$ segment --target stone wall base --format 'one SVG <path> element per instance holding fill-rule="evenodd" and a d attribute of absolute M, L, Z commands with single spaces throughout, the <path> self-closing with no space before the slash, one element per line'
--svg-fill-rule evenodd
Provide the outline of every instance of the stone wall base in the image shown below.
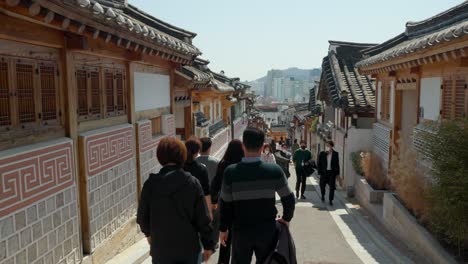
<path fill-rule="evenodd" d="M 82 264 L 101 264 L 105 263 L 111 259 L 115 256 L 145 237 L 139 230 L 138 226 L 136 222 L 136 217 L 133 217 L 124 225 L 109 239 L 105 241 L 96 249 L 92 255 L 85 256 L 83 259 Z"/>

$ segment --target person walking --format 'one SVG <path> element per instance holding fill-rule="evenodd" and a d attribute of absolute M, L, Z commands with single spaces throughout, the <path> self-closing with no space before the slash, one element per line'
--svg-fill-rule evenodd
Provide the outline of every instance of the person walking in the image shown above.
<path fill-rule="evenodd" d="M 305 195 L 304 195 L 306 188 L 306 183 L 307 177 L 306 173 L 304 169 L 304 164 L 312 159 L 312 155 L 310 151 L 306 149 L 306 141 L 302 140 L 300 144 L 300 148 L 295 151 L 293 157 L 293 161 L 295 164 L 296 178 L 297 176 L 296 187 L 296 197 L 302 199 L 306 199 Z"/>
<path fill-rule="evenodd" d="M 336 178 L 340 173 L 339 158 L 339 154 L 333 149 L 334 145 L 334 141 L 327 141 L 326 144 L 326 150 L 321 152 L 319 156 L 318 167 L 318 172 L 320 176 L 320 180 L 321 198 L 323 203 L 325 201 L 326 189 L 326 185 L 328 184 L 330 190 L 329 197 L 329 204 L 333 206 L 334 194 L 336 187 Z"/>
<path fill-rule="evenodd" d="M 244 156 L 244 150 L 243 152 L 242 141 L 235 139 L 230 142 L 224 155 L 218 166 L 215 178 L 212 182 L 211 189 L 212 208 L 218 208 L 219 198 L 220 193 L 225 169 L 229 166 L 240 162 Z M 221 246 L 220 249 L 218 261 L 218 264 L 227 264 L 230 262 L 231 252 L 231 236 L 229 236 L 225 244 L 225 246 Z M 219 238 L 219 214 L 215 214 L 215 218 L 216 224 L 213 224 L 213 227 L 216 231 Z M 230 228 L 229 226 L 228 231 L 229 233 Z"/>
<path fill-rule="evenodd" d="M 217 168 L 218 168 L 219 160 L 212 156 L 211 155 L 211 150 L 212 142 L 211 138 L 207 137 L 205 137 L 200 139 L 201 145 L 201 149 L 200 154 L 196 159 L 196 161 L 206 166 L 208 173 L 209 183 L 211 184 L 216 174 Z"/>
<path fill-rule="evenodd" d="M 163 167 L 157 174 L 150 174 L 149 179 L 144 183 L 137 214 L 137 222 L 148 241 L 153 264 L 188 263 L 201 263 L 202 257 L 206 262 L 214 251 L 215 242 L 212 238 L 212 229 L 210 225 L 210 219 L 202 188 L 198 180 L 181 169 L 187 157 L 187 150 L 183 143 L 178 139 L 166 137 L 159 142 L 157 150 L 157 158 Z M 200 240 L 204 250 L 203 255 Z"/>
<path fill-rule="evenodd" d="M 212 218 L 212 214 L 210 192 L 210 188 L 208 171 L 206 166 L 196 161 L 196 157 L 197 158 L 201 149 L 201 143 L 199 139 L 194 137 L 192 137 L 184 143 L 187 150 L 187 159 L 183 168 L 184 170 L 188 172 L 193 176 L 198 179 L 202 187 L 208 207 L 211 218 Z"/>
<path fill-rule="evenodd" d="M 266 144 L 264 144 L 263 149 L 261 156 L 261 160 L 266 163 L 275 164 L 276 164 L 276 160 L 274 154 L 271 150 L 271 149 L 270 145 Z"/>
<path fill-rule="evenodd" d="M 292 153 L 294 154 L 296 151 L 297 150 L 300 148 L 299 144 L 297 143 L 297 139 L 294 139 L 294 142 L 291 148 Z"/>
<path fill-rule="evenodd" d="M 208 173 L 208 179 L 210 186 L 211 186 L 215 177 L 219 161 L 219 160 L 209 154 L 211 154 L 212 139 L 208 137 L 199 138 L 201 143 L 201 148 L 200 155 L 196 159 L 196 161 L 206 166 Z M 219 235 L 219 229 L 218 231 L 219 223 L 219 210 L 213 206 L 209 206 L 211 209 L 211 213 L 213 217 L 212 226 L 213 224 L 213 240 L 218 241 Z M 208 201 L 208 204 L 211 205 L 211 201 Z"/>
<path fill-rule="evenodd" d="M 229 236 L 232 236 L 232 263 L 237 264 L 244 264 L 251 263 L 253 253 L 255 253 L 257 263 L 262 263 L 275 246 L 276 230 L 276 220 L 288 225 L 294 215 L 295 203 L 294 195 L 288 185 L 287 180 L 281 168 L 275 164 L 269 164 L 262 162 L 260 158 L 265 137 L 264 131 L 254 128 L 247 128 L 243 134 L 243 145 L 245 156 L 240 163 L 232 165 L 225 169 L 223 179 L 220 203 L 221 216 L 220 225 L 220 243 L 225 246 Z M 280 196 L 283 207 L 283 217 L 277 219 L 275 192 Z M 228 227 L 233 228 L 228 233 Z"/>

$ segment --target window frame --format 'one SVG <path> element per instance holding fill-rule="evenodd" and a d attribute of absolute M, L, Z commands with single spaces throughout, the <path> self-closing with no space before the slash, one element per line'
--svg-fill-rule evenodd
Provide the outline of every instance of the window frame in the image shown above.
<path fill-rule="evenodd" d="M 380 88 L 381 93 L 380 108 L 380 120 L 386 122 L 390 122 L 391 118 L 391 81 L 389 80 L 382 80 L 381 89 Z"/>
<path fill-rule="evenodd" d="M 128 111 L 127 103 L 128 97 L 128 86 L 126 82 L 126 70 L 125 65 L 116 64 L 102 66 L 77 64 L 75 67 L 75 78 L 74 83 L 76 88 L 77 102 L 77 118 L 79 122 L 83 122 L 108 119 L 117 117 L 128 116 Z M 86 101 L 87 115 L 80 115 L 80 106 L 78 92 L 78 71 L 86 71 Z M 93 89 L 92 74 L 97 73 L 98 77 L 99 111 L 94 111 L 93 102 Z M 108 89 L 109 73 L 111 76 L 110 80 L 111 92 L 110 94 Z M 109 97 L 111 98 L 113 104 L 108 104 Z M 119 96 L 119 86 L 121 89 L 121 96 Z M 110 105 L 113 108 L 109 108 Z"/>
<path fill-rule="evenodd" d="M 463 72 L 459 73 L 446 75 L 442 77 L 441 92 L 441 99 L 440 116 L 442 120 L 452 120 L 466 117 L 468 113 L 468 72 Z M 464 99 L 460 100 L 457 82 L 464 82 L 461 89 Z M 459 107 L 458 103 L 462 102 L 463 106 Z M 461 113 L 458 110 L 458 109 L 462 108 Z M 448 107 L 449 109 L 450 113 L 447 113 Z M 447 85 L 451 85 L 448 88 Z M 451 100 L 448 103 L 447 100 Z"/>
<path fill-rule="evenodd" d="M 32 130 L 58 126 L 63 128 L 63 121 L 60 88 L 61 90 L 61 81 L 59 64 L 57 60 L 47 60 L 35 58 L 28 58 L 5 54 L 0 54 L 0 63 L 6 64 L 7 78 L 7 97 L 10 121 L 8 125 L 0 125 L 0 133 L 4 132 Z M 30 65 L 32 77 L 29 81 L 32 88 L 32 100 L 23 103 L 32 104 L 31 108 L 33 111 L 33 120 L 21 122 L 21 115 L 22 107 L 18 84 L 20 82 L 18 72 L 18 65 Z M 51 76 L 54 78 L 48 82 L 53 84 L 53 88 L 48 90 L 53 92 L 50 108 L 55 108 L 55 114 L 55 118 L 48 119 L 44 119 L 45 108 L 48 101 L 44 99 L 43 93 L 45 92 L 45 85 L 42 81 L 46 79 L 42 76 L 43 67 L 52 67 Z M 29 80 L 22 80 L 26 82 Z"/>

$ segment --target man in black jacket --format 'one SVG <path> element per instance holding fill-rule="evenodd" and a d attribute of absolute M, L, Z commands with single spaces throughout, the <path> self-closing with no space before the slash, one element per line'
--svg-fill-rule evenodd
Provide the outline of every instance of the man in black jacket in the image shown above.
<path fill-rule="evenodd" d="M 340 174 L 339 157 L 339 153 L 333 150 L 334 144 L 333 140 L 326 142 L 326 151 L 322 151 L 319 156 L 318 167 L 318 172 L 320 176 L 320 186 L 322 198 L 323 203 L 325 201 L 326 187 L 328 183 L 330 191 L 329 196 L 329 204 L 333 206 L 334 194 L 336 187 L 336 177 Z"/>
<path fill-rule="evenodd" d="M 247 128 L 243 134 L 243 143 L 245 156 L 240 163 L 231 165 L 225 170 L 222 184 L 220 206 L 221 210 L 220 231 L 220 243 L 225 246 L 228 236 L 232 235 L 232 263 L 237 264 L 244 264 L 251 263 L 252 254 L 255 252 L 257 263 L 262 263 L 274 247 L 276 232 L 276 221 L 277 214 L 275 192 L 280 196 L 283 207 L 283 217 L 279 221 L 287 225 L 293 216 L 295 207 L 295 199 L 283 171 L 278 165 L 263 163 L 260 158 L 265 137 L 263 131 L 253 128 Z M 227 228 L 231 226 L 232 234 L 228 234 Z"/>
<path fill-rule="evenodd" d="M 137 215 L 137 222 L 151 245 L 150 253 L 153 259 L 153 263 L 163 264 L 182 263 L 199 263 L 201 256 L 200 240 L 204 249 L 203 256 L 206 262 L 214 250 L 215 242 L 212 237 L 211 221 L 201 185 L 197 179 L 181 168 L 187 157 L 187 150 L 182 142 L 174 138 L 165 138 L 160 141 L 157 151 L 157 158 L 163 167 L 158 174 L 151 174 L 148 180 L 144 183 Z"/>

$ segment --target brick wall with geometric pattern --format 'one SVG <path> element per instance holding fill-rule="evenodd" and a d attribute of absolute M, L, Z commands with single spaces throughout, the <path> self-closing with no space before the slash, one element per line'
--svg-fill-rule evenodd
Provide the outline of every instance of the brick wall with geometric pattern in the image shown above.
<path fill-rule="evenodd" d="M 137 122 L 136 126 L 137 132 L 137 140 L 139 155 L 140 176 L 140 180 L 141 186 L 138 187 L 141 189 L 144 183 L 148 178 L 150 173 L 156 173 L 160 171 L 161 166 L 157 159 L 156 154 L 157 146 L 159 141 L 162 137 L 157 138 L 153 138 L 152 133 L 151 124 L 151 120 L 143 120 Z"/>
<path fill-rule="evenodd" d="M 89 251 L 92 252 L 101 244 L 128 222 L 136 213 L 137 203 L 136 170 L 134 152 L 135 141 L 133 126 L 126 124 L 83 133 L 79 135 L 80 153 L 80 158 L 83 162 L 84 172 L 84 176 L 86 180 L 86 197 L 88 206 L 87 211 L 88 219 L 84 219 L 89 227 L 89 234 L 85 234 L 85 240 L 89 240 Z"/>
<path fill-rule="evenodd" d="M 44 263 L 79 263 L 81 259 L 81 248 L 80 231 L 78 215 L 77 192 L 75 177 L 74 149 L 72 140 L 65 138 L 8 150 L 0 152 L 0 264 Z"/>

